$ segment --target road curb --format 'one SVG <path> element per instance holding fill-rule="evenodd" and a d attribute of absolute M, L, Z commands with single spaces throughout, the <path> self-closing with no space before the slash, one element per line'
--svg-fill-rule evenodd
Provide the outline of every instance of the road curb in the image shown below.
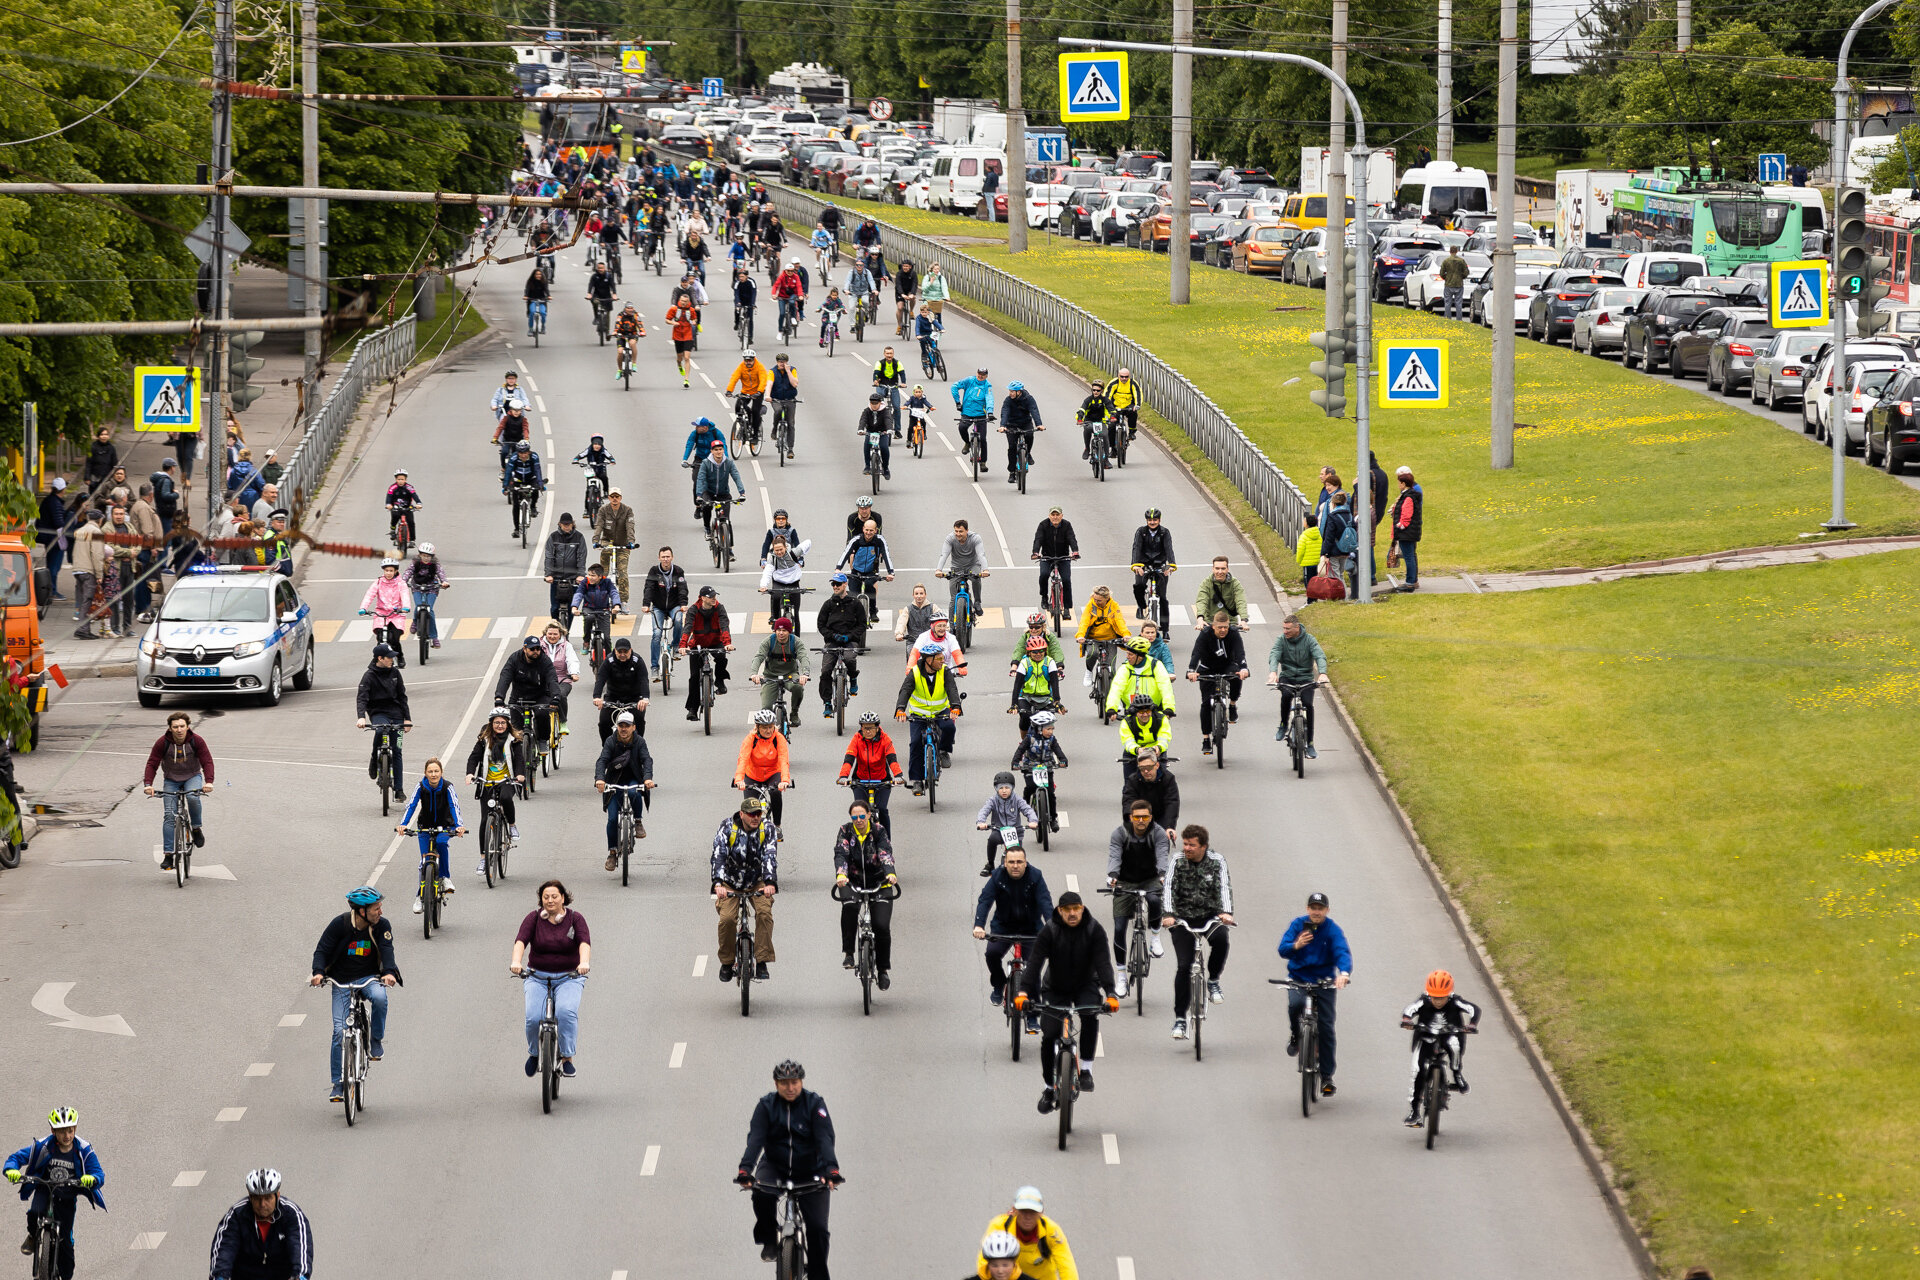
<path fill-rule="evenodd" d="M 1535 1075 L 1549 1095 L 1615 1219 L 1615 1223 L 1646 1280 L 1658 1280 L 1661 1273 L 1646 1238 L 1639 1231 L 1604 1152 L 1573 1107 L 1491 957 L 1426 846 L 1335 687 L 1329 684 L 1330 699 L 1347 733 L 1356 746 L 1376 789 L 1392 810 L 1404 834 L 1462 939 L 1467 943 L 1477 971 L 1493 993 L 1505 1021 L 1516 1036 Z"/>

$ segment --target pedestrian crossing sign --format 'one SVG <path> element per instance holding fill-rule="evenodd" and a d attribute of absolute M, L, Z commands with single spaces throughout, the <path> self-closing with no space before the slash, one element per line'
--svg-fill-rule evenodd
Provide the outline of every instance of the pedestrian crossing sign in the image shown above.
<path fill-rule="evenodd" d="M 620 49 L 621 69 L 622 73 L 642 74 L 646 73 L 647 49 L 624 46 Z"/>
<path fill-rule="evenodd" d="M 158 432 L 196 432 L 201 426 L 200 403 L 200 369 L 192 367 L 161 367 L 143 366 L 134 370 L 134 393 L 136 416 L 135 431 Z"/>
<path fill-rule="evenodd" d="M 1828 307 L 1827 262 L 1823 260 L 1778 261 L 1770 265 L 1770 291 L 1768 303 L 1770 323 L 1777 328 L 1821 326 L 1830 322 L 1831 316 Z"/>
<path fill-rule="evenodd" d="M 1445 407 L 1449 404 L 1450 381 L 1448 340 L 1412 343 L 1402 342 L 1383 342 L 1379 343 L 1379 405 Z"/>
<path fill-rule="evenodd" d="M 1059 54 L 1059 114 L 1062 121 L 1123 121 L 1131 118 L 1126 52 Z"/>

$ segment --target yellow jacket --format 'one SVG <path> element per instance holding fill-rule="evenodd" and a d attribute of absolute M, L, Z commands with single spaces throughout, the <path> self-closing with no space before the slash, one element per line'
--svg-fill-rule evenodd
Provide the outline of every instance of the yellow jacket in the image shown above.
<path fill-rule="evenodd" d="M 1102 394 L 1115 409 L 1124 409 L 1136 406 L 1139 402 L 1138 383 L 1130 379 L 1124 383 L 1117 377 L 1107 383 Z"/>
<path fill-rule="evenodd" d="M 1322 538 L 1318 528 L 1310 528 L 1302 531 L 1299 540 L 1296 553 L 1297 564 L 1304 568 L 1316 567 L 1322 556 Z"/>
<path fill-rule="evenodd" d="M 1130 661 L 1121 661 L 1110 688 L 1106 709 L 1117 714 L 1127 715 L 1130 700 L 1137 693 L 1143 693 L 1152 698 L 1157 709 L 1167 713 L 1175 710 L 1174 687 L 1171 674 L 1163 664 L 1149 656 L 1144 664 L 1136 666 Z"/>
<path fill-rule="evenodd" d="M 1066 1238 L 1055 1222 L 1043 1215 L 1039 1219 L 1037 1238 L 1033 1244 L 1021 1242 L 1021 1251 L 1018 1257 L 1018 1271 L 1035 1280 L 1078 1280 L 1078 1271 Z M 1015 1215 L 1010 1212 L 991 1219 L 982 1235 L 1001 1229 L 1017 1236 Z M 982 1253 L 977 1260 L 977 1275 L 983 1280 L 989 1276 L 987 1261 Z"/>
<path fill-rule="evenodd" d="M 1097 597 L 1089 597 L 1076 633 L 1077 639 L 1111 640 L 1128 638 L 1130 632 L 1117 603 L 1110 598 L 1102 606 Z"/>

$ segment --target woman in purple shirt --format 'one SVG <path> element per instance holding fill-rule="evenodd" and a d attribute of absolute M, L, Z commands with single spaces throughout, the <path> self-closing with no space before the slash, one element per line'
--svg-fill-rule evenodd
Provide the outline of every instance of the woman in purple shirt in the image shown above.
<path fill-rule="evenodd" d="M 559 1052 L 564 1076 L 575 1076 L 574 1058 L 581 991 L 590 966 L 590 934 L 584 917 L 570 909 L 571 897 L 559 880 L 548 880 L 539 887 L 539 908 L 525 917 L 517 933 L 510 962 L 510 973 L 524 977 L 526 1036 L 529 1056 L 524 1070 L 530 1078 L 538 1071 L 537 1027 L 544 1017 L 548 985 L 552 983 L 560 1037 Z"/>

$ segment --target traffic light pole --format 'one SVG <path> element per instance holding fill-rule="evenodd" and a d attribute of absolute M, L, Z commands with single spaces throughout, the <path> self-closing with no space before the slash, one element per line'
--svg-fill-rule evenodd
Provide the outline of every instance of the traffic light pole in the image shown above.
<path fill-rule="evenodd" d="M 1261 50 L 1235 50 L 1061 37 L 1057 44 L 1082 48 L 1180 54 L 1288 64 L 1306 68 L 1329 80 L 1338 89 L 1351 113 L 1354 137 L 1348 158 L 1356 216 L 1356 245 L 1365 246 L 1368 221 L 1367 171 L 1369 154 L 1364 116 L 1352 88 L 1327 65 L 1299 55 Z M 1368 603 L 1372 597 L 1370 440 L 1371 282 L 1363 277 L 1355 291 L 1355 317 L 1351 345 L 1355 375 L 1355 413 L 1357 445 L 1355 521 L 1362 541 L 1368 544 L 1369 555 L 1356 555 L 1356 600 Z M 1344 201 L 1341 207 L 1329 204 L 1329 227 L 1340 228 L 1344 220 Z M 1341 235 L 1329 249 L 1329 257 L 1345 252 Z"/>

